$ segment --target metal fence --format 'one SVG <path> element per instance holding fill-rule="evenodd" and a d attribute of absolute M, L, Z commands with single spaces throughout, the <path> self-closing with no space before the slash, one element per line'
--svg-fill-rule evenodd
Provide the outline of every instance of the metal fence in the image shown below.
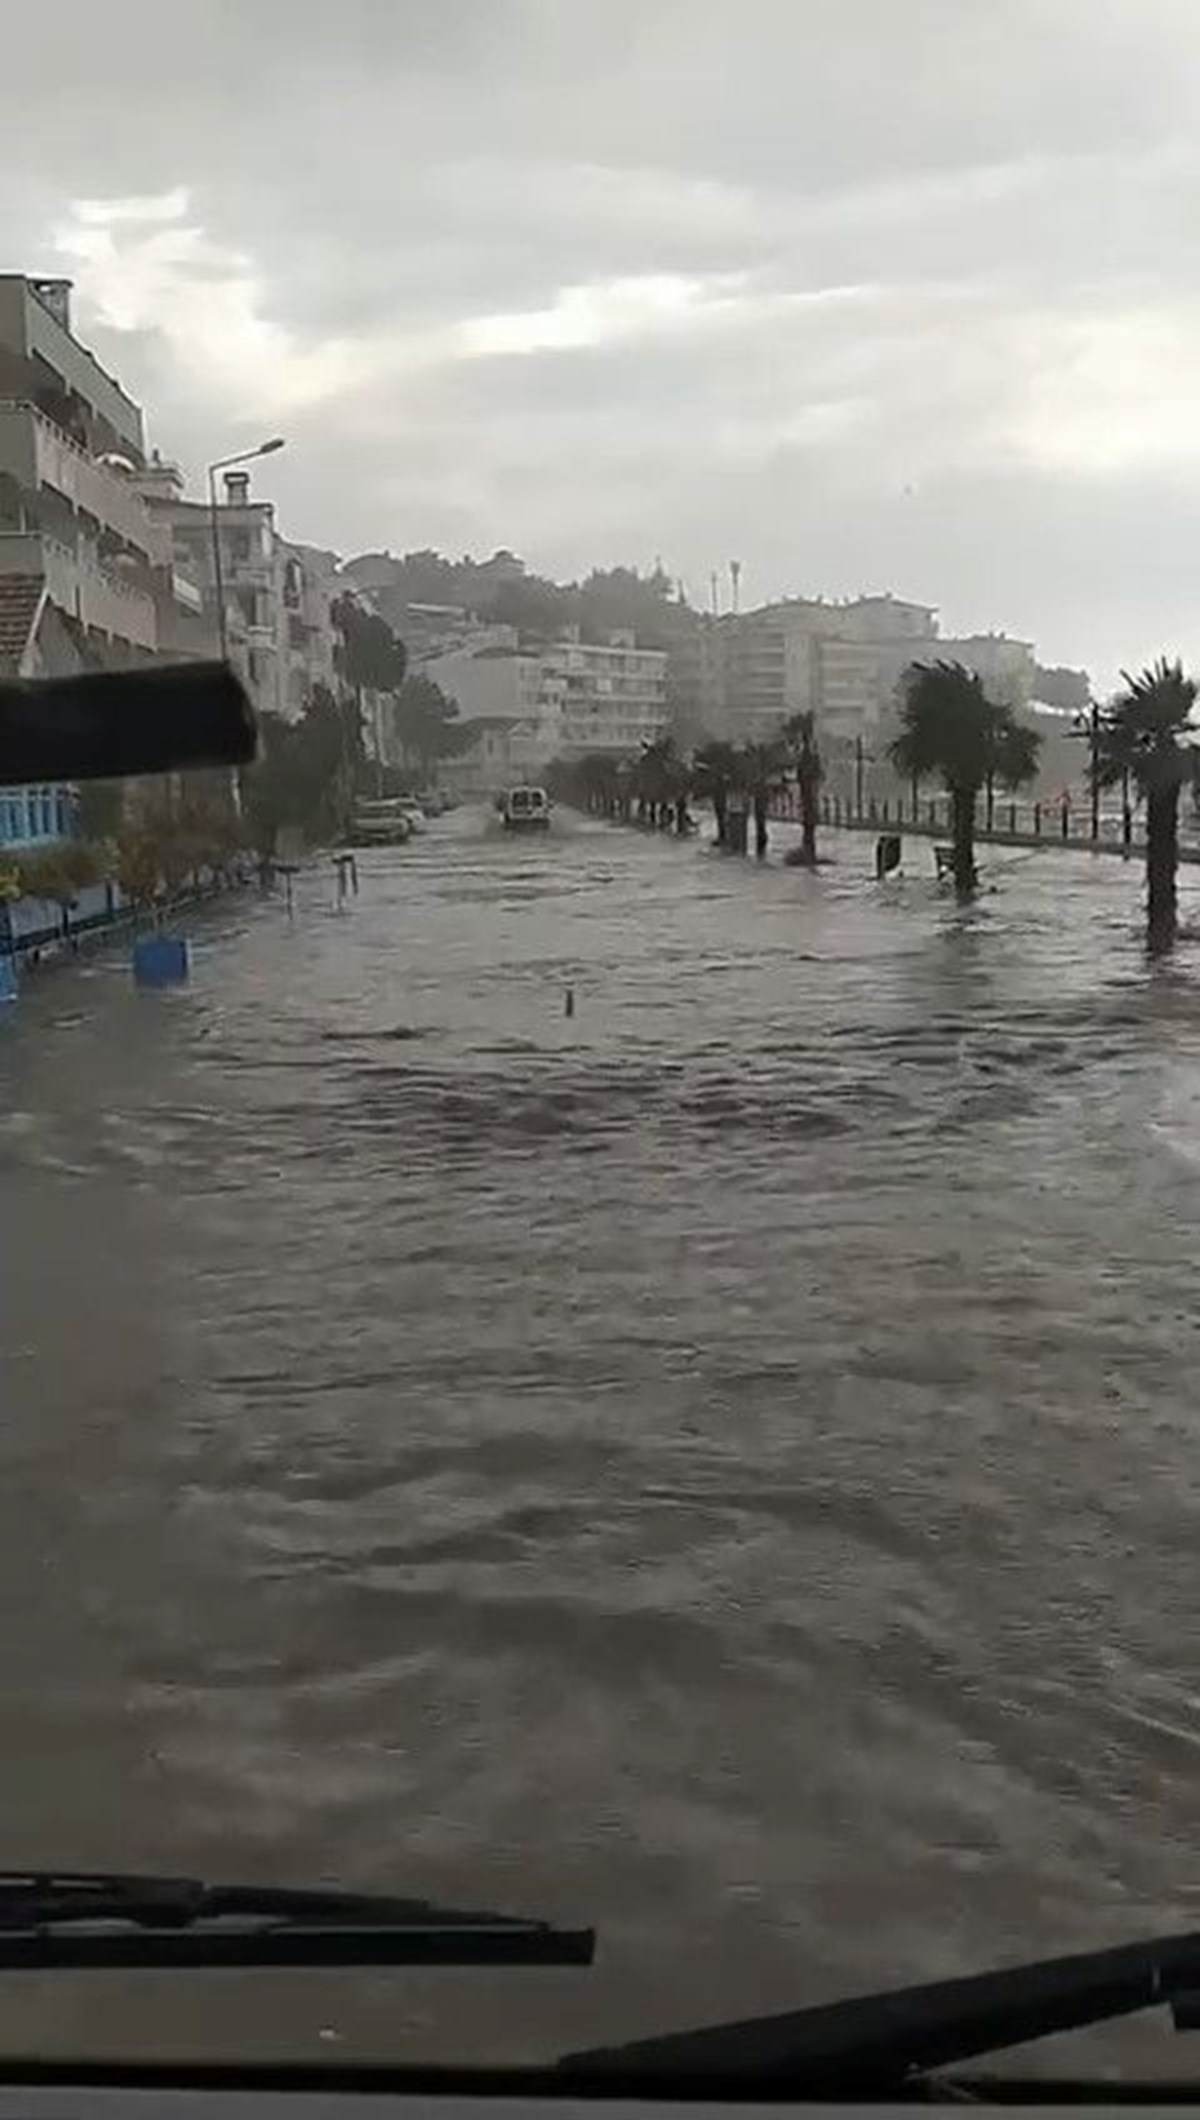
<path fill-rule="evenodd" d="M 1063 798 L 1049 802 L 980 798 L 976 812 L 976 835 L 980 840 L 1023 845 L 1067 846 L 1130 855 L 1144 850 L 1144 818 L 1142 806 L 1104 804 L 1094 811 L 1090 799 L 1082 804 Z M 865 798 L 860 809 L 851 799 L 836 794 L 822 796 L 819 806 L 820 824 L 826 828 L 900 831 L 947 839 L 951 831 L 951 807 L 948 795 L 915 795 Z M 1200 861 L 1200 822 L 1189 813 L 1180 813 L 1180 857 Z M 789 790 L 772 805 L 772 814 L 778 821 L 799 821 L 797 791 Z"/>

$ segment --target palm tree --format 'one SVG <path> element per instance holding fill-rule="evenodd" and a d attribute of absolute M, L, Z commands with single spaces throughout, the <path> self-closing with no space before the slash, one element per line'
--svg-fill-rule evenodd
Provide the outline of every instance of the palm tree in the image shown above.
<path fill-rule="evenodd" d="M 764 858 L 767 852 L 769 803 L 772 796 L 780 791 L 785 782 L 788 764 L 786 751 L 779 740 L 749 742 L 740 747 L 738 754 L 738 783 L 750 800 L 755 829 L 755 851 L 759 859 Z"/>
<path fill-rule="evenodd" d="M 795 778 L 800 810 L 801 840 L 799 865 L 815 868 L 818 862 L 816 839 L 819 792 L 824 775 L 816 735 L 815 716 L 810 710 L 793 714 L 783 725 L 781 736 L 787 758 Z"/>
<path fill-rule="evenodd" d="M 612 816 L 618 813 L 620 793 L 620 786 L 617 769 L 619 762 L 610 754 L 602 752 L 587 753 L 578 760 L 570 770 L 570 777 L 576 788 L 583 807 L 594 814 Z"/>
<path fill-rule="evenodd" d="M 712 740 L 699 747 L 693 756 L 693 788 L 698 798 L 710 800 L 715 822 L 717 843 L 725 846 L 727 839 L 727 815 L 729 794 L 738 782 L 738 756 L 735 746 L 724 740 Z"/>
<path fill-rule="evenodd" d="M 1147 944 L 1154 951 L 1169 949 L 1176 939 L 1177 919 L 1178 811 L 1181 789 L 1196 779 L 1199 730 L 1193 718 L 1198 692 L 1198 682 L 1184 672 L 1181 662 L 1161 657 L 1137 676 L 1122 672 L 1124 689 L 1097 718 L 1094 771 L 1100 787 L 1115 785 L 1131 773 L 1146 803 Z"/>
<path fill-rule="evenodd" d="M 1018 721 L 1011 706 L 989 700 L 979 676 L 958 662 L 943 661 L 911 665 L 903 678 L 899 733 L 889 749 L 896 772 L 911 780 L 940 776 L 950 796 L 953 850 L 952 867 L 956 892 L 960 899 L 970 898 L 978 883 L 974 854 L 975 812 L 979 792 L 992 780 L 1013 789 L 1035 777 L 1041 735 Z"/>
<path fill-rule="evenodd" d="M 664 821 L 664 812 L 669 812 L 669 821 L 676 822 L 679 797 L 686 788 L 686 771 L 671 736 L 666 735 L 645 743 L 635 764 L 635 780 L 640 816 L 657 825 Z"/>

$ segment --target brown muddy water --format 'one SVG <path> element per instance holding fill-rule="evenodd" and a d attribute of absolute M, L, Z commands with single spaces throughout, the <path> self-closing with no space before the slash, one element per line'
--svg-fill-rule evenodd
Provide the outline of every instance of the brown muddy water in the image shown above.
<path fill-rule="evenodd" d="M 569 819 L 533 846 L 464 811 L 401 851 L 361 857 L 362 895 L 340 914 L 324 869 L 300 879 L 295 917 L 254 897 L 204 923 L 187 991 L 138 995 L 118 954 L 39 979 L 0 1024 L 0 1789 L 3 1861 L 373 1885 L 598 1924 L 601 1958 L 591 1973 L 17 1979 L 0 1993 L 0 2039 L 19 2049 L 517 2057 L 1130 1936 L 1196 1920 L 1200 1508 L 1200 951 L 1152 971 L 1138 949 L 1140 878 L 1116 860 L 990 852 L 982 901 L 964 914 L 933 890 L 928 845 L 910 846 L 907 881 L 874 885 L 869 840 L 832 836 L 819 878 Z"/>

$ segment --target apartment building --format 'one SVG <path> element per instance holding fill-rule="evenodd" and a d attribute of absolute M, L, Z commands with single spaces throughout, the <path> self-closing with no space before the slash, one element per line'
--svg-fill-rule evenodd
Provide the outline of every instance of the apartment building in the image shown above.
<path fill-rule="evenodd" d="M 511 732 L 507 751 L 518 753 L 527 768 L 600 750 L 631 755 L 664 732 L 668 718 L 665 652 L 639 648 L 631 633 L 616 633 L 603 643 L 583 642 L 575 628 L 560 639 L 534 645 L 521 642 L 513 627 L 479 627 L 472 642 L 426 658 L 416 666 L 456 702 L 464 721 L 482 724 L 504 723 Z M 493 744 L 486 758 L 497 755 Z"/>
<path fill-rule="evenodd" d="M 990 632 L 961 637 L 941 637 L 936 646 L 937 656 L 961 663 L 980 677 L 990 698 L 1015 707 L 1027 707 L 1035 696 L 1037 664 L 1033 644 L 1000 633 Z"/>
<path fill-rule="evenodd" d="M 158 630 L 148 518 L 132 479 L 144 461 L 142 412 L 71 333 L 69 282 L 0 274 L 0 574 L 42 582 L 51 603 L 70 620 L 84 655 L 112 666 L 138 661 L 157 650 Z"/>
<path fill-rule="evenodd" d="M 280 670 L 281 711 L 289 718 L 296 718 L 303 710 L 315 686 L 335 689 L 335 631 L 331 609 L 346 586 L 339 574 L 339 555 L 326 549 L 280 539 L 277 546 L 281 627 Z"/>
<path fill-rule="evenodd" d="M 0 573 L 0 675 L 22 679 L 39 677 L 63 658 L 68 669 L 80 667 L 69 632 L 49 604 L 45 583 L 37 577 Z M 74 790 L 66 784 L 39 784 L 0 789 L 0 858 L 9 853 L 25 853 L 68 836 L 74 831 L 77 807 Z"/>
<path fill-rule="evenodd" d="M 340 591 L 336 553 L 286 540 L 278 532 L 273 502 L 252 495 L 249 472 L 232 468 L 223 473 L 215 513 L 206 500 L 188 498 L 181 469 L 155 452 L 136 481 L 154 524 L 158 548 L 190 587 L 215 653 L 220 639 L 214 533 L 219 542 L 225 649 L 258 710 L 295 720 L 302 712 L 315 684 L 334 684 L 334 635 L 330 609 Z"/>
<path fill-rule="evenodd" d="M 557 754 L 568 759 L 599 751 L 634 753 L 663 734 L 668 722 L 666 652 L 638 647 L 631 632 L 614 632 L 605 643 L 582 642 L 576 630 L 544 651 L 549 678 L 562 691 Z"/>
<path fill-rule="evenodd" d="M 677 725 L 736 741 L 764 739 L 794 713 L 811 711 L 833 736 L 872 730 L 886 716 L 901 672 L 910 662 L 936 650 L 937 620 L 934 609 L 885 595 L 838 601 L 792 598 L 746 613 L 701 619 L 673 657 L 671 689 Z"/>
<path fill-rule="evenodd" d="M 941 658 L 959 661 L 979 674 L 993 698 L 1026 707 L 1035 695 L 1037 667 L 1033 645 L 998 631 L 951 638 L 940 633 L 936 608 L 882 594 L 841 601 L 792 598 L 742 614 L 702 615 L 671 657 L 670 680 L 674 727 L 690 741 L 701 734 L 741 741 L 766 738 L 791 714 L 812 710 L 826 736 L 835 741 L 869 740 L 892 720 L 902 674 L 915 662 Z"/>
<path fill-rule="evenodd" d="M 224 648 L 259 711 L 282 713 L 287 705 L 281 614 L 281 566 L 272 502 L 252 499 L 247 472 L 227 471 L 216 512 L 224 611 Z M 197 591 L 202 619 L 218 653 L 221 641 L 213 512 L 207 502 L 187 497 L 180 467 L 156 454 L 138 475 L 138 488 L 154 525 L 158 551 Z"/>
<path fill-rule="evenodd" d="M 154 525 L 137 483 L 144 461 L 142 411 L 72 333 L 70 282 L 3 273 L 0 277 L 0 671 L 17 676 L 63 675 L 90 668 L 125 668 L 157 655 L 212 652 L 211 640 L 187 629 L 200 623 L 199 591 L 177 573 L 156 543 Z M 7 791 L 0 812 L 0 843 L 21 848 L 72 830 L 76 807 L 69 789 Z"/>
<path fill-rule="evenodd" d="M 433 681 L 456 706 L 473 739 L 469 748 L 447 764 L 448 776 L 463 794 L 496 793 L 513 778 L 537 774 L 558 754 L 563 690 L 556 671 L 541 653 L 521 646 L 515 627 L 477 622 L 468 628 L 438 619 L 429 630 L 421 629 L 407 640 L 412 673 Z"/>

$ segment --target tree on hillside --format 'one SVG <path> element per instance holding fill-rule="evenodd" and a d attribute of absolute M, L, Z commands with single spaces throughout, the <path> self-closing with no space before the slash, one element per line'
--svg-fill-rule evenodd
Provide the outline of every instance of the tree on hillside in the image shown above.
<path fill-rule="evenodd" d="M 519 578 L 502 578 L 489 595 L 484 613 L 497 623 L 514 626 L 519 634 L 539 638 L 556 638 L 568 626 L 578 621 L 578 603 L 575 591 L 536 576 L 525 575 Z"/>
<path fill-rule="evenodd" d="M 799 803 L 801 830 L 800 864 L 813 869 L 818 865 L 816 837 L 819 795 L 823 774 L 821 758 L 817 742 L 815 718 L 811 710 L 793 714 L 782 726 L 781 741 L 785 758 L 795 781 Z"/>
<path fill-rule="evenodd" d="M 604 639 L 614 630 L 632 630 L 641 646 L 667 648 L 696 618 L 684 601 L 675 599 L 673 580 L 658 561 L 646 575 L 627 565 L 592 570 L 582 582 L 563 584 L 530 572 L 518 556 L 503 547 L 483 561 L 466 555 L 455 561 L 429 548 L 396 556 L 386 553 L 367 553 L 346 563 L 343 575 L 358 588 L 382 598 L 384 607 L 398 616 L 406 602 L 457 605 L 490 621 L 512 625 L 525 635 L 554 638 L 570 625 L 579 624 L 585 640 Z"/>
<path fill-rule="evenodd" d="M 1100 786 L 1115 785 L 1130 773 L 1146 803 L 1147 944 L 1154 951 L 1170 949 L 1176 938 L 1177 921 L 1178 810 L 1181 790 L 1196 781 L 1200 732 L 1195 720 L 1198 682 L 1184 672 L 1181 662 L 1162 658 L 1135 677 L 1122 671 L 1124 688 L 1097 719 L 1095 769 Z"/>
<path fill-rule="evenodd" d="M 640 647 L 669 649 L 694 617 L 687 606 L 674 601 L 672 579 L 658 564 L 652 572 L 644 577 L 633 568 L 619 566 L 606 570 L 593 570 L 578 588 L 578 616 L 584 640 L 606 640 L 615 630 L 631 631 Z"/>
<path fill-rule="evenodd" d="M 1090 680 L 1086 671 L 1064 666 L 1034 666 L 1033 695 L 1040 702 L 1071 712 L 1082 712 L 1089 707 L 1091 696 Z"/>
<path fill-rule="evenodd" d="M 1041 739 L 1036 731 L 1019 722 L 1012 707 L 989 700 L 979 676 L 959 663 L 941 660 L 932 664 L 912 664 L 902 680 L 900 731 L 890 749 L 896 771 L 911 782 L 939 776 L 950 795 L 955 890 L 960 899 L 970 898 L 977 885 L 974 848 L 976 802 L 983 787 L 996 782 L 1012 788 L 1034 778 Z"/>

